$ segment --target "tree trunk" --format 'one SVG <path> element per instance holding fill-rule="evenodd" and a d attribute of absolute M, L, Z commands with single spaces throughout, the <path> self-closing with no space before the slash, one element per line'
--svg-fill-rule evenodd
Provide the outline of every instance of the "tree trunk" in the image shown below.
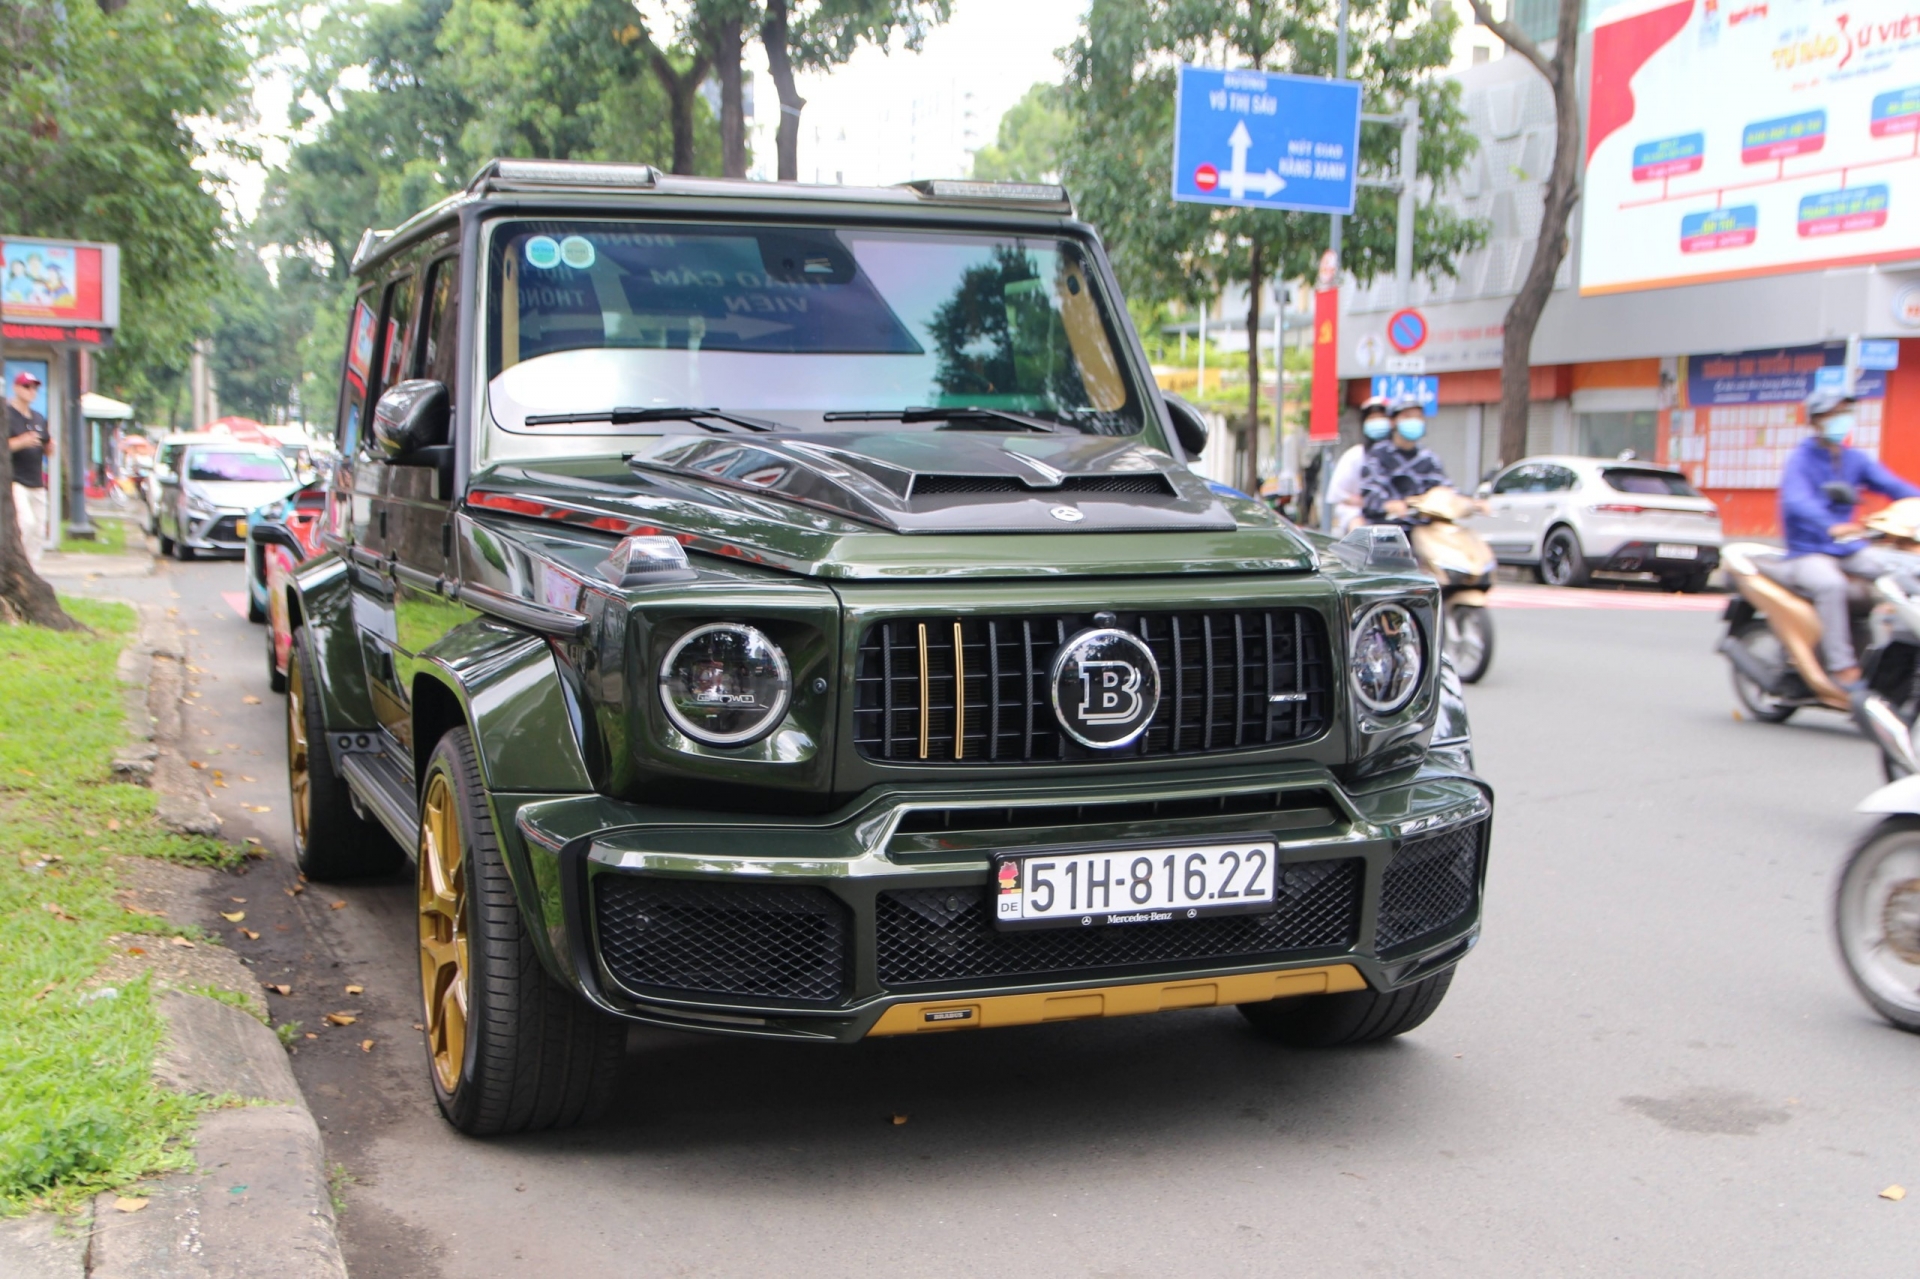
<path fill-rule="evenodd" d="M 10 443 L 0 441 L 0 622 L 23 621 L 63 632 L 87 629 L 64 611 L 50 585 L 37 574 L 28 558 L 20 533 L 13 492 L 13 458 Z M 0 66 L 0 97 L 5 95 L 12 66 Z M 5 332 L 0 329 L 0 370 L 5 368 Z M 0 206 L 0 225 L 7 224 L 7 210 Z M 0 425 L 7 422 L 6 410 L 0 407 Z M 6 386 L 0 397 L 11 393 L 11 385 Z"/>
<path fill-rule="evenodd" d="M 668 55 L 655 44 L 648 49 L 649 64 L 669 99 L 673 152 L 671 173 L 691 175 L 695 172 L 694 145 L 694 100 L 710 66 L 708 56 L 699 53 L 685 72 L 676 72 Z"/>
<path fill-rule="evenodd" d="M 1561 0 L 1555 51 L 1550 61 L 1506 23 L 1488 24 L 1511 46 L 1533 61 L 1553 89 L 1556 111 L 1555 151 L 1545 195 L 1541 228 L 1527 274 L 1504 319 L 1499 445 L 1501 465 L 1515 461 L 1526 454 L 1531 385 L 1530 364 L 1532 338 L 1552 291 L 1554 280 L 1568 247 L 1567 224 L 1579 197 L 1580 123 L 1576 73 L 1580 0 Z M 1486 0 L 1472 0 L 1477 15 L 1482 12 Z"/>
<path fill-rule="evenodd" d="M 1250 495 L 1258 497 L 1260 471 L 1258 454 L 1261 431 L 1261 410 L 1259 376 L 1260 291 L 1262 280 L 1263 254 L 1261 245 L 1256 239 L 1251 246 L 1248 278 L 1249 294 L 1247 317 L 1248 350 L 1247 363 L 1249 386 L 1246 460 L 1242 488 Z"/>
<path fill-rule="evenodd" d="M 761 41 L 768 58 L 769 70 L 777 91 L 781 113 L 776 135 L 777 173 L 779 181 L 798 181 L 797 149 L 800 114 L 806 102 L 797 93 L 788 42 L 789 20 L 788 0 L 767 0 L 766 17 L 761 26 Z"/>
<path fill-rule="evenodd" d="M 744 178 L 747 170 L 746 127 L 744 112 L 742 59 L 744 39 L 742 19 L 733 17 L 716 24 L 713 53 L 721 89 L 721 124 L 723 175 L 732 178 Z"/>

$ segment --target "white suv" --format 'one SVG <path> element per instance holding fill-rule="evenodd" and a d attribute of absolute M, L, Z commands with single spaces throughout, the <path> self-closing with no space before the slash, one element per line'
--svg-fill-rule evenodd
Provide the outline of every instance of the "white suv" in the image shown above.
<path fill-rule="evenodd" d="M 1567 456 L 1523 458 L 1480 486 L 1479 495 L 1489 503 L 1489 513 L 1465 521 L 1491 545 L 1500 562 L 1534 567 L 1542 581 L 1559 586 L 1582 586 L 1597 576 L 1629 581 L 1657 579 L 1668 589 L 1702 591 L 1718 562 L 1723 533 L 1717 508 L 1678 471 L 1646 462 Z"/>

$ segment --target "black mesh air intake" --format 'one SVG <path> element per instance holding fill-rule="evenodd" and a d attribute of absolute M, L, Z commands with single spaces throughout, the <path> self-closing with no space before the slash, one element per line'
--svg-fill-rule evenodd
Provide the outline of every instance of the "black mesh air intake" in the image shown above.
<path fill-rule="evenodd" d="M 1364 863 L 1353 859 L 1282 865 L 1277 889 L 1278 906 L 1271 914 L 1220 916 L 1155 924 L 1011 931 L 996 930 L 989 916 L 989 889 L 983 886 L 902 890 L 882 893 L 877 902 L 876 957 L 879 981 L 885 987 L 960 986 L 988 979 L 1038 983 L 1175 964 L 1196 968 L 1350 946 L 1356 941 Z"/>
<path fill-rule="evenodd" d="M 1457 926 L 1473 908 L 1478 890 L 1480 862 L 1488 824 L 1482 821 L 1407 840 L 1394 855 L 1384 873 L 1375 950 L 1383 952 L 1401 944 Z"/>
<path fill-rule="evenodd" d="M 849 924 L 847 908 L 830 893 L 818 887 L 724 884 L 604 874 L 594 880 L 600 950 L 610 974 L 629 990 L 715 994 L 787 1002 L 824 1003 L 840 999 L 846 987 Z"/>

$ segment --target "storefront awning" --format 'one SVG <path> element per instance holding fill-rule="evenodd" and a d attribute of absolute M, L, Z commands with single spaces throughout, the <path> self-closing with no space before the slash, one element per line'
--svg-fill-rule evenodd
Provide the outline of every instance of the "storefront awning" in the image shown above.
<path fill-rule="evenodd" d="M 81 398 L 81 408 L 82 416 L 89 419 L 104 420 L 131 420 L 135 413 L 130 405 L 96 393 L 84 393 Z"/>

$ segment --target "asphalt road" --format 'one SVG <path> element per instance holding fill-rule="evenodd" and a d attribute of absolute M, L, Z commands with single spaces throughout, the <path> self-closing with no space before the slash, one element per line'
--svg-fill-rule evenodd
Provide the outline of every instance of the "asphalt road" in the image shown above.
<path fill-rule="evenodd" d="M 877 1275 L 1666 1274 L 1911 1274 L 1920 1202 L 1878 1198 L 1890 1183 L 1920 1187 L 1920 1042 L 1874 1019 L 1843 980 L 1829 935 L 1826 905 L 1838 859 L 1867 825 L 1850 807 L 1878 781 L 1874 752 L 1836 717 L 1813 714 L 1778 728 L 1736 720 L 1710 612 L 1608 607 L 1502 609 L 1493 673 L 1470 694 L 1481 765 L 1499 793 L 1484 938 L 1433 1020 L 1400 1042 L 1327 1054 L 1287 1053 L 1253 1037 L 1231 1009 L 820 1048 L 635 1031 L 616 1113 L 595 1130 L 482 1142 L 458 1137 L 434 1111 L 419 1036 L 410 884 L 290 889 L 281 699 L 267 692 L 261 634 L 222 596 L 241 585 L 231 562 L 169 567 L 155 580 L 95 583 L 99 593 L 169 597 L 193 631 L 199 694 L 192 717 L 230 834 L 260 838 L 270 855 L 234 884 L 258 941 L 221 925 L 266 980 L 290 985 L 275 1013 L 304 1023 L 294 1063 L 339 1166 L 346 1253 L 355 1276 Z"/>

